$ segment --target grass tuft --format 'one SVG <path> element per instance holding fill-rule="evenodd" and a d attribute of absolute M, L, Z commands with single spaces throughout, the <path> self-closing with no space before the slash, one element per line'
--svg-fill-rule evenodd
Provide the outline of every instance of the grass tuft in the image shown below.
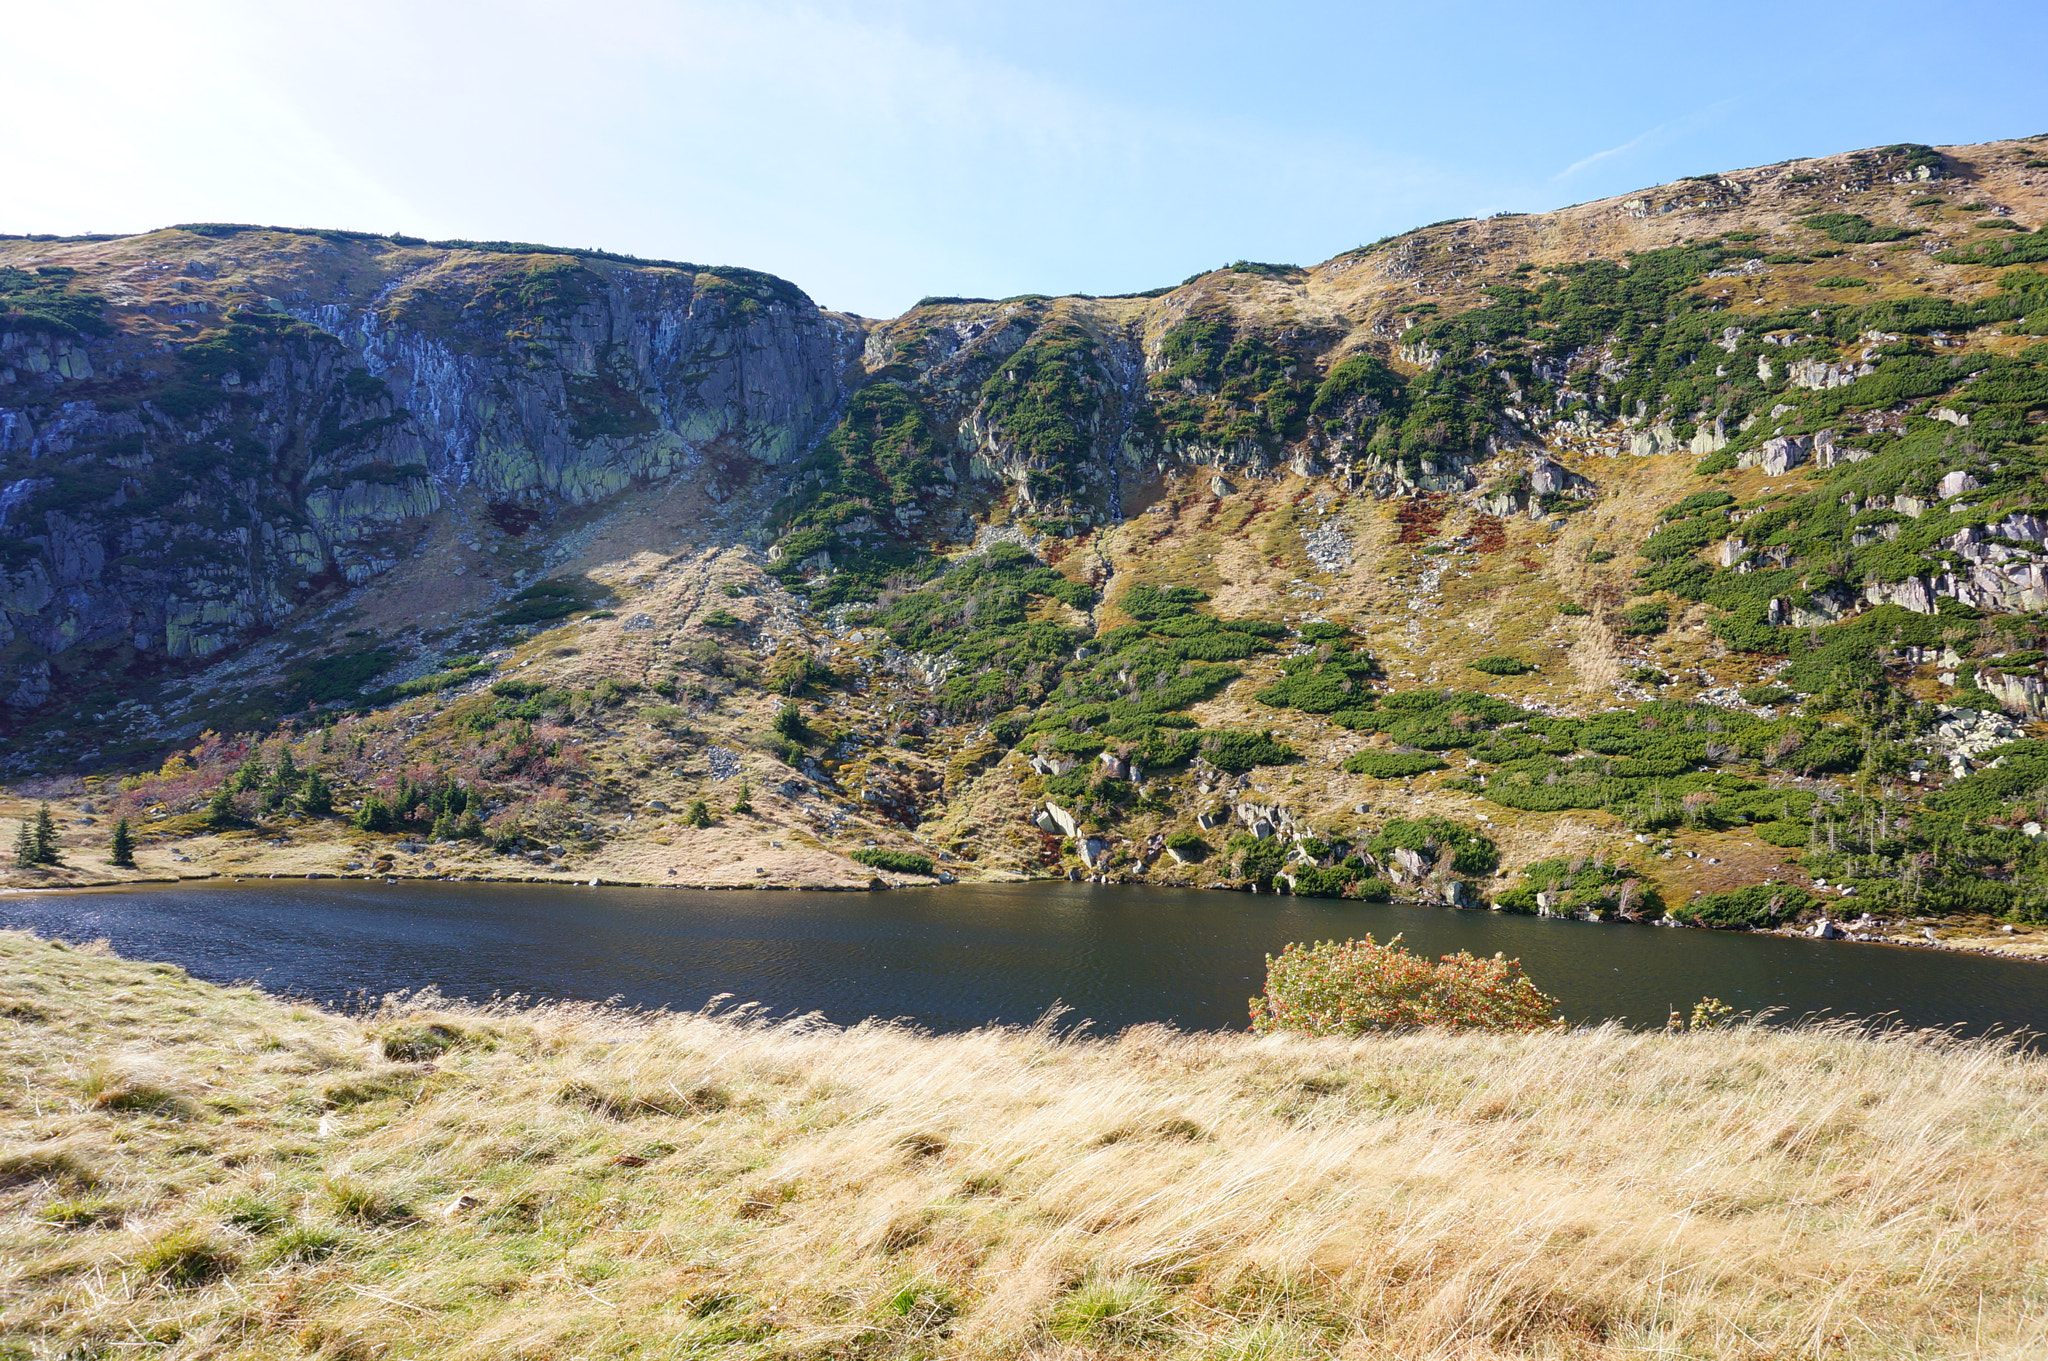
<path fill-rule="evenodd" d="M 1057 1339 L 1070 1343 L 1116 1347 L 1145 1346 L 1171 1340 L 1173 1311 L 1158 1285 L 1133 1277 L 1086 1280 L 1059 1299 L 1052 1310 L 1050 1330 Z"/>
<path fill-rule="evenodd" d="M 188 1289 L 201 1286 L 233 1272 L 240 1262 L 237 1255 L 211 1238 L 202 1228 L 188 1227 L 163 1234 L 149 1243 L 138 1262 L 141 1271 L 174 1289 Z"/>

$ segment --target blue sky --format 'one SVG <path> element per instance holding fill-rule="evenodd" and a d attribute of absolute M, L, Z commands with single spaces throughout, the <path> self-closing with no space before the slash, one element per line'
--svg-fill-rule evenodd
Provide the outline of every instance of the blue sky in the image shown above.
<path fill-rule="evenodd" d="M 340 7 L 206 0 L 13 1 L 6 6 L 13 133 L 0 144 L 0 231 L 127 231 L 187 220 L 227 220 L 536 241 L 767 269 L 794 280 L 827 306 L 891 316 L 925 294 L 1106 293 L 1155 287 L 1237 258 L 1307 263 L 1426 221 L 1505 210 L 1538 211 L 1701 173 L 1898 141 L 1956 143 L 2048 132 L 2048 5 L 1642 4 L 1013 3 L 560 3 L 355 0 Z"/>

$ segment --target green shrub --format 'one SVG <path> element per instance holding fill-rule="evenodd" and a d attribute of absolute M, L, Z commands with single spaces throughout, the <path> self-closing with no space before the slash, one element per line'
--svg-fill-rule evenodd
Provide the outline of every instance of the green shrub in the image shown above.
<path fill-rule="evenodd" d="M 771 660 L 764 675 L 765 684 L 774 692 L 793 697 L 804 694 L 815 685 L 828 685 L 837 679 L 834 673 L 809 652 L 801 648 L 789 647 L 782 650 Z"/>
<path fill-rule="evenodd" d="M 391 687 L 395 698 L 410 698 L 469 683 L 491 673 L 494 668 L 486 663 L 452 670 L 445 669 Z"/>
<path fill-rule="evenodd" d="M 1646 601 L 1629 606 L 1623 613 L 1620 633 L 1631 636 L 1653 636 L 1662 632 L 1669 626 L 1669 610 L 1664 604 L 1654 601 Z"/>
<path fill-rule="evenodd" d="M 1560 1027 L 1557 1000 L 1539 991 L 1523 973 L 1519 963 L 1498 955 L 1482 960 L 1464 952 L 1443 956 L 1434 964 L 1401 947 L 1398 936 L 1382 947 L 1369 935 L 1365 939 L 1288 945 L 1279 956 L 1268 956 L 1266 992 L 1251 1001 L 1252 1028 L 1259 1033 L 1289 1031 L 1318 1035 L 1356 1036 L 1367 1032 L 1421 1028 L 1497 1031 L 1534 1031 Z"/>
<path fill-rule="evenodd" d="M 1839 212 L 1818 212 L 1805 215 L 1800 221 L 1803 226 L 1821 232 L 1832 240 L 1844 244 L 1870 244 L 1904 240 L 1918 234 L 1917 230 L 1885 224 L 1875 224 L 1862 215 Z"/>
<path fill-rule="evenodd" d="M 928 857 L 912 853 L 878 848 L 862 848 L 851 853 L 851 859 L 866 866 L 895 873 L 911 874 L 930 877 L 935 874 L 933 861 Z"/>
<path fill-rule="evenodd" d="M 1448 768 L 1445 762 L 1430 755 L 1367 750 L 1356 753 L 1345 760 L 1341 768 L 1348 773 L 1364 775 L 1379 779 L 1398 779 Z"/>
<path fill-rule="evenodd" d="M 1219 769 L 1240 772 L 1256 767 L 1288 764 L 1298 759 L 1298 752 L 1268 732 L 1217 729 L 1203 731 L 1200 747 L 1202 754 Z"/>
<path fill-rule="evenodd" d="M 1568 601 L 1558 604 L 1558 614 L 1569 617 L 1581 617 L 1589 615 L 1591 611 L 1585 606 L 1575 602 Z"/>
<path fill-rule="evenodd" d="M 1179 830 L 1167 835 L 1164 841 L 1165 847 L 1190 860 L 1203 860 L 1214 851 L 1211 845 L 1197 833 L 1187 830 Z"/>
<path fill-rule="evenodd" d="M 1758 706 L 1774 706 L 1798 700 L 1798 692 L 1779 686 L 1762 684 L 1742 688 L 1739 692 L 1740 696 L 1745 703 Z"/>
<path fill-rule="evenodd" d="M 1275 875 L 1286 866 L 1287 846 L 1277 837 L 1261 839 L 1244 832 L 1230 837 L 1225 849 L 1236 857 L 1237 876 L 1264 888 L 1270 888 Z"/>
<path fill-rule="evenodd" d="M 396 820 L 390 806 L 381 798 L 375 795 L 369 795 L 364 798 L 360 807 L 351 819 L 351 823 L 357 830 L 374 833 L 387 833 L 393 830 Z"/>
<path fill-rule="evenodd" d="M 1431 815 L 1415 819 L 1397 819 L 1386 824 L 1367 842 L 1367 849 L 1382 860 L 1395 849 L 1407 849 L 1449 858 L 1452 869 L 1461 874 L 1481 874 L 1491 872 L 1499 863 L 1498 847 L 1481 833 L 1438 816 Z"/>
<path fill-rule="evenodd" d="M 1841 289 L 1875 287 L 1875 281 L 1869 279 L 1852 276 L 1833 275 L 1823 277 L 1815 281 L 1817 286 L 1832 289 Z"/>
<path fill-rule="evenodd" d="M 1525 914 L 1538 912 L 1537 894 L 1547 892 L 1555 898 L 1549 909 L 1561 915 L 1652 917 L 1662 914 L 1663 902 L 1655 887 L 1644 882 L 1633 868 L 1624 865 L 1596 864 L 1583 855 L 1545 859 L 1523 868 L 1520 883 L 1499 895 L 1496 901 L 1501 911 Z"/>
<path fill-rule="evenodd" d="M 1538 669 L 1532 664 L 1517 658 L 1501 655 L 1480 658 L 1467 664 L 1471 669 L 1497 676 L 1513 676 L 1533 672 Z"/>
<path fill-rule="evenodd" d="M 1730 892 L 1708 895 L 1671 909 L 1670 916 L 1685 924 L 1720 929 L 1749 930 L 1777 926 L 1812 908 L 1815 900 L 1802 890 L 1785 885 L 1758 884 Z"/>
<path fill-rule="evenodd" d="M 739 627 L 743 621 L 724 608 L 714 608 L 701 616 L 701 621 L 708 627 L 718 629 L 727 629 Z"/>
<path fill-rule="evenodd" d="M 508 609 L 493 617 L 496 623 L 512 626 L 546 622 L 562 618 L 588 607 L 597 590 L 587 581 L 550 580 L 538 583 L 515 594 Z"/>
<path fill-rule="evenodd" d="M 1380 881 L 1365 879 L 1360 868 L 1341 864 L 1326 869 L 1300 863 L 1288 872 L 1292 882 L 1290 891 L 1297 896 L 1339 898 L 1347 896 L 1353 885 L 1365 881 L 1384 888 Z"/>
<path fill-rule="evenodd" d="M 772 725 L 775 732 L 793 743 L 808 743 L 816 737 L 796 704 L 784 704 L 777 712 Z"/>
<path fill-rule="evenodd" d="M 1736 498 L 1728 492 L 1716 490 L 1691 494 L 1660 513 L 1660 521 L 1666 523 L 1676 520 L 1690 517 L 1735 504 Z"/>

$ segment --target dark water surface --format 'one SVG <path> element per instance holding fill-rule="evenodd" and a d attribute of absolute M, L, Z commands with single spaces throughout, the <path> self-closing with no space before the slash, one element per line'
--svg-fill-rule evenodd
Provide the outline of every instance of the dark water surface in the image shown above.
<path fill-rule="evenodd" d="M 1742 1010 L 1775 1007 L 1799 1015 L 1891 1016 L 1907 1024 L 2048 1031 L 2048 965 L 1922 950 L 1542 920 L 1414 906 L 1359 904 L 1218 892 L 1066 884 L 965 885 L 875 893 L 719 892 L 533 885 L 267 881 L 0 897 L 0 924 L 79 941 L 103 936 L 129 957 L 171 961 L 208 980 L 245 981 L 322 1001 L 429 986 L 475 1000 L 506 993 L 692 1010 L 720 992 L 785 1013 L 819 1011 L 837 1023 L 896 1016 L 947 1031 L 994 1021 L 1031 1022 L 1057 1001 L 1108 1030 L 1154 1020 L 1202 1029 L 1244 1027 L 1247 998 L 1262 987 L 1264 956 L 1293 941 L 1402 933 L 1408 946 L 1431 955 L 1461 949 L 1514 956 L 1575 1022 L 1615 1017 L 1650 1025 L 1710 994 Z"/>

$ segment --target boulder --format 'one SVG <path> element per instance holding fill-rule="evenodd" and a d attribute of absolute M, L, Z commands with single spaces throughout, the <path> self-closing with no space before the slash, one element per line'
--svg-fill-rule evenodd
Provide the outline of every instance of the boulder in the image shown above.
<path fill-rule="evenodd" d="M 1704 457 L 1725 447 L 1729 442 L 1723 419 L 1717 416 L 1710 425 L 1698 426 L 1690 442 L 1689 449 L 1695 456 Z M 1740 335 L 1739 328 L 1728 328 Z"/>
<path fill-rule="evenodd" d="M 1079 832 L 1078 820 L 1073 815 L 1056 804 L 1048 802 L 1039 817 L 1039 824 L 1044 830 L 1068 837 L 1078 836 Z"/>
<path fill-rule="evenodd" d="M 1763 445 L 1760 465 L 1768 476 L 1782 475 L 1805 462 L 1810 448 L 1810 441 L 1796 437 L 1774 437 Z"/>
<path fill-rule="evenodd" d="M 1594 484 L 1551 459 L 1539 454 L 1532 457 L 1529 479 L 1530 490 L 1535 496 L 1551 495 L 1589 490 Z"/>
<path fill-rule="evenodd" d="M 1937 485 L 1937 495 L 1945 501 L 1968 491 L 1977 489 L 1982 485 L 1972 476 L 1963 470 L 1955 470 L 1946 474 Z"/>

